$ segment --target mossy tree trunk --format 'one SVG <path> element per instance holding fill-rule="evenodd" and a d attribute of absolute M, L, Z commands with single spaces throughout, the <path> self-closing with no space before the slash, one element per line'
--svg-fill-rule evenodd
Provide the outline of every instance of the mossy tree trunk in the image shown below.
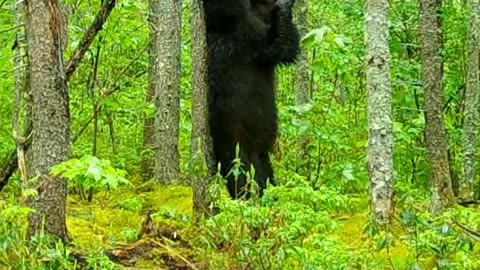
<path fill-rule="evenodd" d="M 394 207 L 393 201 L 394 197 L 393 146 L 393 125 L 391 108 L 392 104 L 391 85 L 389 71 L 390 54 L 389 49 L 388 14 L 388 0 L 367 0 L 365 4 L 365 30 L 367 77 L 368 105 L 368 142 L 367 165 L 369 175 L 370 189 L 371 215 L 380 223 L 389 222 L 393 215 Z"/>

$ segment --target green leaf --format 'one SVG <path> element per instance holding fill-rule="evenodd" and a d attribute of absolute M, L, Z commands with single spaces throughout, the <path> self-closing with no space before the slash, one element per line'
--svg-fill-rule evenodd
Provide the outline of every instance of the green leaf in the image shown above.
<path fill-rule="evenodd" d="M 381 250 L 385 248 L 387 244 L 387 237 L 385 237 L 379 241 L 377 246 L 377 250 Z"/>
<path fill-rule="evenodd" d="M 355 181 L 355 177 L 353 175 L 353 168 L 352 164 L 347 164 L 344 168 L 342 172 L 343 177 L 348 181 Z"/>
<path fill-rule="evenodd" d="M 336 37 L 334 40 L 334 41 L 337 45 L 338 46 L 341 48 L 345 48 L 345 44 L 343 38 L 339 37 Z"/>

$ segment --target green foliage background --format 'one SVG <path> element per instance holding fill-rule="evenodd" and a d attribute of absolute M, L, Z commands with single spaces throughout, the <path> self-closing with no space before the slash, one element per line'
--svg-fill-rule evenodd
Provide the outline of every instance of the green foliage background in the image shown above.
<path fill-rule="evenodd" d="M 107 200 L 94 201 L 93 205 L 69 199 L 69 225 L 80 247 L 89 250 L 93 269 L 108 269 L 113 266 L 104 258 L 103 250 L 120 242 L 131 242 L 141 220 L 142 210 L 149 207 L 157 211 L 171 201 L 177 212 L 160 219 L 176 224 L 209 261 L 210 269 L 237 269 L 248 266 L 258 269 L 430 269 L 480 269 L 478 259 L 480 248 L 476 240 L 454 225 L 455 220 L 479 232 L 480 212 L 476 209 L 455 209 L 439 218 L 430 217 L 426 212 L 428 200 L 428 171 L 425 154 L 423 104 L 423 91 L 420 76 L 420 53 L 418 29 L 418 0 L 390 1 L 390 37 L 395 145 L 395 170 L 397 201 L 397 225 L 393 228 L 373 228 L 368 222 L 368 177 L 365 169 L 367 137 L 365 69 L 364 63 L 363 0 L 309 1 L 309 34 L 302 44 L 309 56 L 311 103 L 295 107 L 293 88 L 295 67 L 279 68 L 277 94 L 280 119 L 280 135 L 278 147 L 273 155 L 277 179 L 283 185 L 268 192 L 263 206 L 220 200 L 221 215 L 204 223 L 201 232 L 192 233 L 181 209 L 189 209 L 190 191 L 171 189 L 144 188 L 147 183 L 139 180 L 138 169 L 142 152 L 143 119 L 152 112 L 152 105 L 145 102 L 147 83 L 148 3 L 144 1 L 123 0 L 118 3 L 100 34 L 94 42 L 69 84 L 72 137 L 77 134 L 92 114 L 93 108 L 92 95 L 117 89 L 113 95 L 101 99 L 97 158 L 111 161 L 111 166 L 128 172 L 130 181 L 136 185 L 135 192 L 126 187 L 110 194 Z M 461 150 L 462 93 L 465 83 L 467 19 L 468 14 L 464 1 L 446 0 L 442 7 L 445 108 L 445 122 L 449 137 L 449 151 L 453 160 L 455 174 L 460 174 Z M 0 263 L 16 269 L 34 269 L 28 267 L 41 267 L 34 258 L 47 257 L 57 265 L 70 266 L 57 247 L 54 252 L 45 245 L 43 237 L 22 247 L 17 240 L 23 238 L 26 210 L 18 206 L 18 175 L 0 197 L 0 245 L 4 255 L 0 256 Z M 14 1 L 3 1 L 0 10 L 0 108 L 0 161 L 15 148 L 11 133 L 11 120 L 14 84 L 13 77 Z M 191 125 L 190 78 L 189 1 L 184 1 L 183 18 L 181 123 L 179 143 L 183 173 L 188 173 L 189 148 Z M 64 56 L 68 59 L 99 8 L 101 1 L 69 0 L 64 2 L 69 14 L 69 46 Z M 82 159 L 92 154 L 92 128 L 91 124 L 73 146 L 72 158 Z M 96 221 L 106 232 L 99 232 L 85 225 L 91 223 L 94 213 L 118 217 L 117 223 Z M 101 48 L 97 83 L 93 89 L 88 84 L 97 47 Z M 118 152 L 114 154 L 109 134 L 107 115 L 113 116 Z M 301 157 L 300 135 L 308 137 L 307 158 Z M 102 244 L 85 237 L 92 234 L 109 236 Z M 274 202 L 273 194 L 281 199 Z"/>

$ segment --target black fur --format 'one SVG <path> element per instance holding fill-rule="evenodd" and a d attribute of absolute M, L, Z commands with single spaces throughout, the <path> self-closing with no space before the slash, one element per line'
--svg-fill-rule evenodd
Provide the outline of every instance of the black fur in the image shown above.
<path fill-rule="evenodd" d="M 235 157 L 235 147 L 238 142 L 240 146 L 240 157 L 245 169 L 249 171 L 251 163 L 255 168 L 255 178 L 260 188 L 260 197 L 265 189 L 267 178 L 274 184 L 272 166 L 269 157 L 277 135 L 277 113 L 275 101 L 274 76 L 276 65 L 294 63 L 299 52 L 299 36 L 296 26 L 292 23 L 291 0 L 279 0 L 272 8 L 270 14 L 265 14 L 265 9 L 255 10 L 260 0 L 204 0 L 207 30 L 208 60 L 208 80 L 209 90 L 208 95 L 210 131 L 213 139 L 216 161 L 221 163 L 221 173 L 228 181 L 228 189 L 232 199 L 245 195 L 246 179 L 242 174 L 235 182 L 234 175 L 227 175 L 232 167 L 232 162 Z M 273 3 L 272 0 L 263 0 L 263 4 Z"/>

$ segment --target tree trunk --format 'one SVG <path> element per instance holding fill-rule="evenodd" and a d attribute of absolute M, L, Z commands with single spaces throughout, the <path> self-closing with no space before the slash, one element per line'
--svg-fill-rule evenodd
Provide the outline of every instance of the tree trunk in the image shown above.
<path fill-rule="evenodd" d="M 464 130 L 463 149 L 464 154 L 463 165 L 463 177 L 461 181 L 459 193 L 459 199 L 464 202 L 473 201 L 474 197 L 473 187 L 475 178 L 476 156 L 476 145 L 479 113 L 478 113 L 479 69 L 479 55 L 478 51 L 479 29 L 479 0 L 468 0 L 467 3 L 470 14 L 470 19 L 468 29 L 468 36 L 467 40 L 468 48 L 467 79 L 465 97 L 465 106 L 463 126 Z"/>
<path fill-rule="evenodd" d="M 365 32 L 366 52 L 368 104 L 368 143 L 367 166 L 369 174 L 371 205 L 371 214 L 379 223 L 389 222 L 393 216 L 394 206 L 393 202 L 394 198 L 393 149 L 393 125 L 391 109 L 392 104 L 391 87 L 389 71 L 390 51 L 389 53 L 388 12 L 388 0 L 367 0 L 365 4 Z"/>
<path fill-rule="evenodd" d="M 422 57 L 422 78 L 425 94 L 426 124 L 425 131 L 430 172 L 431 200 L 430 211 L 436 215 L 441 213 L 447 208 L 454 204 L 454 199 L 449 171 L 449 165 L 447 157 L 447 142 L 442 109 L 443 103 L 442 72 L 442 59 L 440 53 L 441 39 L 439 23 L 437 16 L 437 11 L 440 3 L 435 0 L 420 0 L 420 16 L 419 20 Z"/>
<path fill-rule="evenodd" d="M 209 132 L 207 98 L 207 68 L 206 64 L 207 60 L 206 31 L 204 11 L 202 0 L 192 0 L 191 7 L 191 32 L 192 54 L 192 75 L 191 79 L 192 85 L 192 123 L 191 146 L 191 165 L 202 167 L 201 171 L 195 169 L 195 175 L 192 180 L 193 198 L 193 212 L 197 220 L 202 215 L 209 215 L 208 202 L 206 196 L 210 177 L 214 174 L 215 170 L 213 155 L 213 146 L 211 137 Z"/>
<path fill-rule="evenodd" d="M 154 156 L 152 153 L 154 150 L 155 143 L 154 136 L 154 128 L 155 118 L 148 115 L 146 115 L 144 120 L 143 139 L 143 150 L 141 164 L 141 172 L 144 180 L 148 180 L 154 177 Z M 155 90 L 152 86 L 155 84 L 149 84 L 146 96 L 146 105 L 149 105 L 154 99 L 155 94 Z M 151 61 L 155 59 L 150 58 Z"/>
<path fill-rule="evenodd" d="M 22 187 L 25 188 L 28 180 L 25 153 L 25 145 L 27 138 L 25 137 L 30 134 L 21 133 L 19 124 L 20 120 L 19 119 L 22 95 L 28 95 L 27 79 L 28 61 L 24 56 L 26 56 L 26 36 L 24 32 L 25 28 L 24 26 L 25 22 L 25 2 L 18 2 L 16 5 L 16 10 L 15 14 L 16 19 L 15 24 L 17 28 L 16 31 L 16 45 L 14 51 L 14 59 L 15 67 L 14 71 L 15 83 L 15 100 L 13 114 L 13 136 L 17 145 L 17 165 L 20 170 L 20 178 L 22 183 Z M 31 108 L 31 103 L 25 102 L 24 110 L 28 113 Z M 25 114 L 25 123 L 31 120 L 31 114 Z"/>
<path fill-rule="evenodd" d="M 298 57 L 294 83 L 295 101 L 296 105 L 300 105 L 308 103 L 310 100 L 309 77 L 309 63 L 306 49 L 303 46 Z M 308 0 L 297 0 L 293 9 L 294 15 L 294 20 L 302 37 L 306 35 L 308 31 Z M 299 138 L 299 144 L 298 142 L 299 151 L 297 159 L 302 161 L 302 166 L 298 167 L 304 167 L 306 171 L 309 171 L 310 158 L 307 150 L 309 143 L 309 137 L 305 135 Z"/>
<path fill-rule="evenodd" d="M 296 105 L 308 103 L 310 98 L 309 93 L 310 93 L 309 86 L 309 64 L 308 60 L 307 51 L 302 47 L 297 61 L 297 65 L 294 84 L 294 89 L 296 100 Z M 295 22 L 298 28 L 299 33 L 302 37 L 306 35 L 308 31 L 308 0 L 297 0 L 293 9 Z"/>
<path fill-rule="evenodd" d="M 65 18 L 61 11 L 59 2 L 55 0 L 32 1 L 27 1 L 27 20 L 28 50 L 31 74 L 30 83 L 33 100 L 33 130 L 31 150 L 32 154 L 32 161 L 29 179 L 38 176 L 37 181 L 31 185 L 37 190 L 38 195 L 27 200 L 27 205 L 37 211 L 30 214 L 28 232 L 30 237 L 44 230 L 57 239 L 68 241 L 65 216 L 66 198 L 66 180 L 48 175 L 51 167 L 68 159 L 69 155 L 69 129 L 70 121 L 68 97 L 65 76 L 65 67 L 63 61 L 63 51 L 66 45 L 66 32 L 67 28 Z"/>
<path fill-rule="evenodd" d="M 155 0 L 149 0 L 150 6 L 149 24 L 150 30 L 149 88 L 154 88 L 156 112 L 154 125 L 156 154 L 155 163 L 155 178 L 157 182 L 165 184 L 172 183 L 179 175 L 179 155 L 178 146 L 179 130 L 180 108 L 180 64 L 181 42 L 181 0 L 167 0 L 163 1 Z"/>

